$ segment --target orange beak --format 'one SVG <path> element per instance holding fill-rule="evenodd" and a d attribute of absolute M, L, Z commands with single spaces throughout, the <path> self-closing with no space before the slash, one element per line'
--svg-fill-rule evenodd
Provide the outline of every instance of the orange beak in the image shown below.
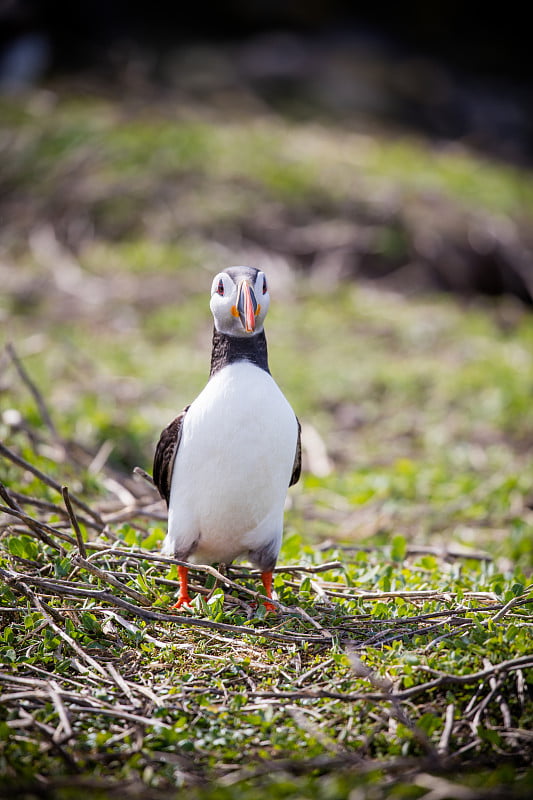
<path fill-rule="evenodd" d="M 255 317 L 257 309 L 257 302 L 254 291 L 250 284 L 244 279 L 239 285 L 237 303 L 237 308 L 240 320 L 246 332 L 251 333 L 255 332 Z"/>

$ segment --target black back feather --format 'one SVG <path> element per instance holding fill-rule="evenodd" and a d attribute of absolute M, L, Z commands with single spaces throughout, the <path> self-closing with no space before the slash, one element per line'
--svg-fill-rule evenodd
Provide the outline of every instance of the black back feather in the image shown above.
<path fill-rule="evenodd" d="M 161 433 L 156 449 L 153 466 L 153 475 L 154 483 L 163 499 L 169 505 L 172 476 L 175 459 L 181 438 L 183 421 L 189 406 L 187 406 Z"/>

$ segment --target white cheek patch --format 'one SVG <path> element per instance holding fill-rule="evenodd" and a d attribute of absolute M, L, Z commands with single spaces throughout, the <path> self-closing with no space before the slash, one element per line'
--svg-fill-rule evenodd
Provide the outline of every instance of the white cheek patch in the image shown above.
<path fill-rule="evenodd" d="M 254 289 L 258 305 L 260 307 L 260 311 L 257 319 L 264 320 L 270 304 L 270 298 L 266 276 L 263 272 L 259 272 L 255 282 Z"/>
<path fill-rule="evenodd" d="M 210 306 L 216 328 L 219 332 L 238 337 L 251 335 L 243 327 L 237 307 L 238 299 L 238 287 L 231 276 L 224 272 L 220 272 L 213 279 L 211 287 L 211 295 Z M 258 333 L 262 331 L 264 322 L 270 303 L 270 297 L 268 291 L 263 294 L 266 278 L 263 272 L 258 272 L 254 282 L 254 291 L 257 307 L 255 318 L 255 329 L 252 333 Z M 218 290 L 223 287 L 223 294 Z"/>
<path fill-rule="evenodd" d="M 235 304 L 235 297 L 229 296 L 221 296 L 215 293 L 212 297 L 210 305 L 211 309 L 217 329 L 222 332 L 231 332 L 236 325 L 240 325 L 239 316 L 235 317 L 232 310 Z"/>
<path fill-rule="evenodd" d="M 231 294 L 234 289 L 235 285 L 229 276 L 225 273 L 218 273 L 214 278 L 212 282 L 211 291 L 212 296 L 216 294 L 220 297 L 226 297 Z M 219 288 L 221 285 L 223 288 L 223 294 L 219 293 Z"/>
<path fill-rule="evenodd" d="M 262 272 L 260 272 L 257 277 L 255 284 L 255 288 L 258 301 L 268 293 L 267 283 L 265 274 Z"/>
<path fill-rule="evenodd" d="M 256 317 L 256 330 L 261 328 L 263 324 L 265 318 L 269 307 L 270 299 L 268 293 L 264 295 L 257 295 L 258 307 L 259 311 Z"/>

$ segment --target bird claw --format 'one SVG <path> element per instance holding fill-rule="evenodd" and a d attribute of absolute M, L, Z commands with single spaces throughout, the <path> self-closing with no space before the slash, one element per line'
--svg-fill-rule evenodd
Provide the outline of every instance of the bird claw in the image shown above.
<path fill-rule="evenodd" d="M 263 604 L 266 612 L 278 613 L 278 609 L 271 603 L 266 600 Z M 253 602 L 249 604 L 251 609 L 255 611 L 258 609 L 261 604 Z"/>
<path fill-rule="evenodd" d="M 180 609 L 184 604 L 190 607 L 192 605 L 192 601 L 188 594 L 187 595 L 181 596 L 179 597 L 177 602 L 173 605 L 172 604 L 171 609 Z"/>

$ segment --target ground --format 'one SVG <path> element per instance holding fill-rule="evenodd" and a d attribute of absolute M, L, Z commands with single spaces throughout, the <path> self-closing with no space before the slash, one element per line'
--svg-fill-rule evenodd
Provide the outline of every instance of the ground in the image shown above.
<path fill-rule="evenodd" d="M 0 681 L 0 792 L 33 796 L 93 796 L 214 797 L 419 798 L 531 796 L 532 714 L 532 442 L 533 325 L 527 293 L 482 300 L 468 281 L 461 295 L 436 293 L 435 272 L 478 255 L 527 253 L 533 186 L 530 174 L 404 136 L 285 121 L 269 113 L 230 119 L 196 108 L 140 107 L 127 98 L 84 96 L 53 88 L 2 102 L 1 315 L 7 337 L 1 365 Z M 208 371 L 211 329 L 208 294 L 213 274 L 232 263 L 250 263 L 267 271 L 273 303 L 267 321 L 271 369 L 303 423 L 304 477 L 289 493 L 284 542 L 274 582 L 280 612 L 266 615 L 257 597 L 261 581 L 245 563 L 225 572 L 193 570 L 194 608 L 177 614 L 169 609 L 177 590 L 177 565 L 159 555 L 166 512 L 151 484 L 133 469 L 149 471 L 159 431 L 203 387 Z"/>

